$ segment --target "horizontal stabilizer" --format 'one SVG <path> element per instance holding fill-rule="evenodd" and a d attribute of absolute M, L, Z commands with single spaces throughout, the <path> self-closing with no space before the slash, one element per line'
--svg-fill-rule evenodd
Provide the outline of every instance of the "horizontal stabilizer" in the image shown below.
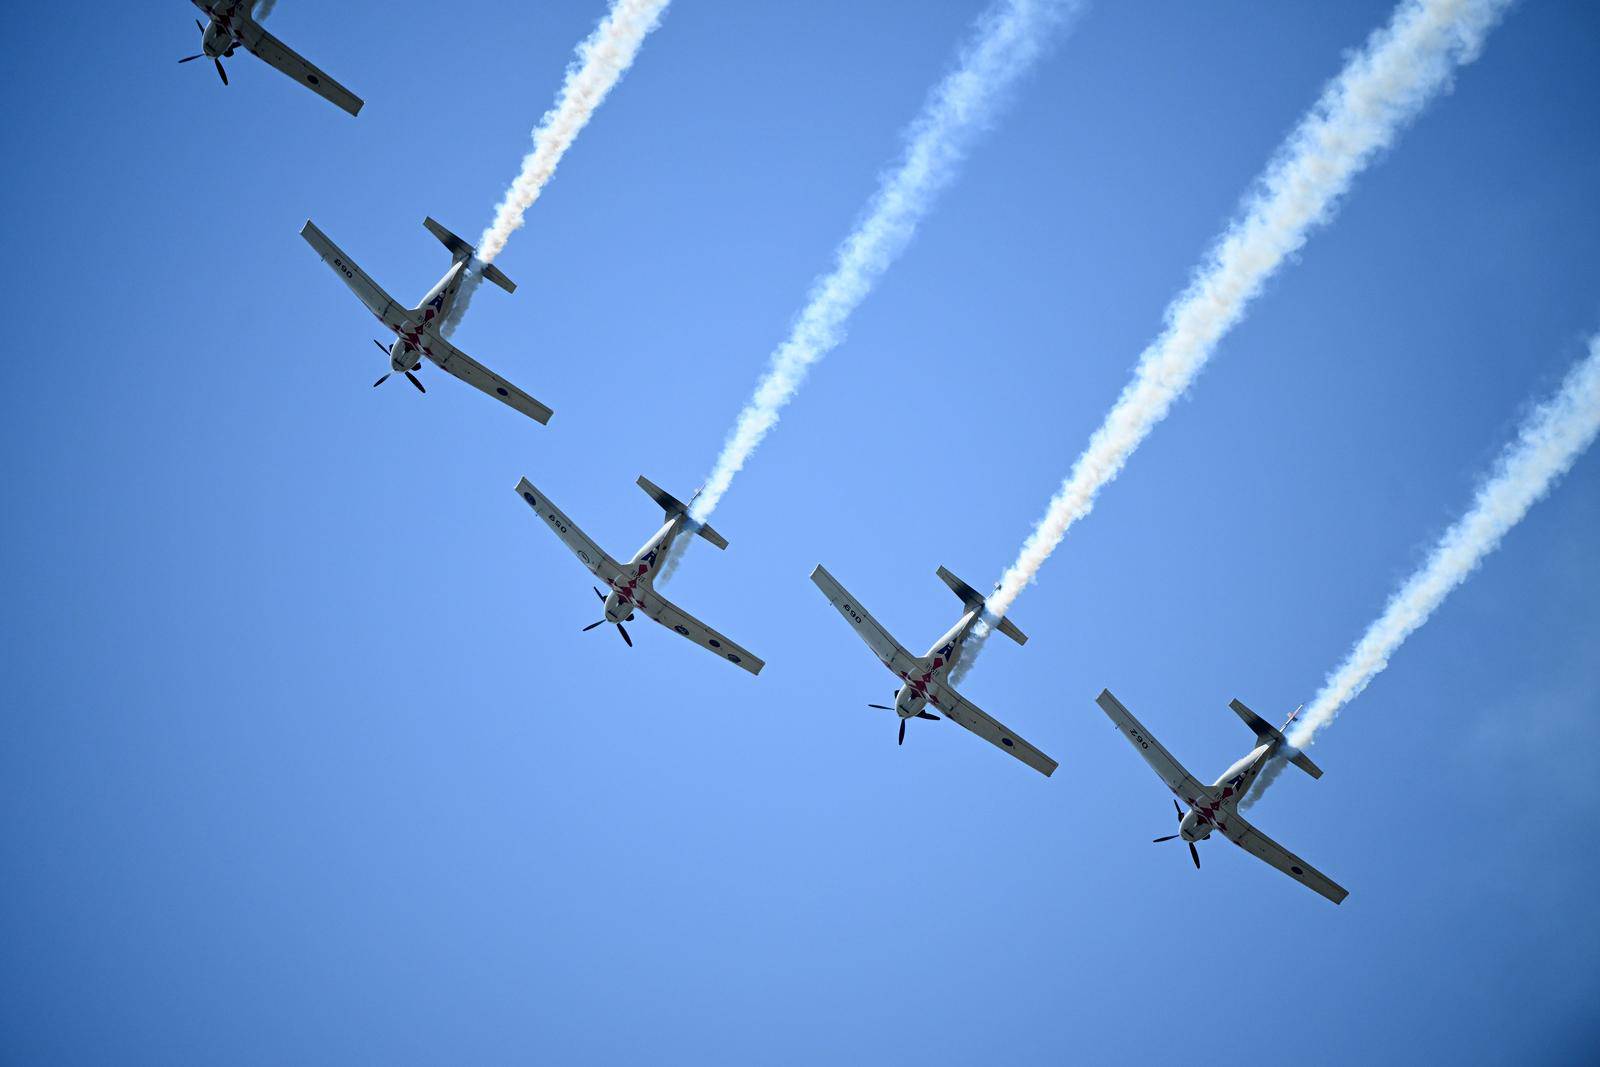
<path fill-rule="evenodd" d="M 945 567 L 939 566 L 937 573 L 939 578 L 961 599 L 968 609 L 986 612 L 986 598 L 979 592 L 956 576 Z M 1022 631 L 1007 619 L 1002 617 L 993 624 L 995 628 L 1021 645 L 1026 643 L 1027 637 Z"/>
<path fill-rule="evenodd" d="M 637 484 L 661 507 L 669 518 L 688 514 L 688 506 L 660 488 L 642 475 L 637 480 Z M 708 525 L 695 524 L 691 521 L 690 528 L 719 549 L 727 549 L 728 543 L 725 538 Z"/>
<path fill-rule="evenodd" d="M 497 285 L 509 293 L 515 293 L 516 285 L 505 274 L 492 264 L 475 261 L 476 249 L 429 216 L 424 222 L 425 227 L 445 246 L 455 260 L 474 260 L 474 269 L 480 272 L 483 277 Z"/>
<path fill-rule="evenodd" d="M 1281 732 L 1272 726 L 1239 700 L 1234 698 L 1229 706 L 1252 730 L 1260 740 L 1291 754 L 1288 760 L 1315 779 L 1322 777 L 1322 771 L 1308 756 L 1289 745 Z"/>

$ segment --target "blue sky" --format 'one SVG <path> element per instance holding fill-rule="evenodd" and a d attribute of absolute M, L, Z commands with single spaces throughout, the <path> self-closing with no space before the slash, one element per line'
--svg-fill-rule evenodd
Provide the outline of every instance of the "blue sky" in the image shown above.
<path fill-rule="evenodd" d="M 599 630 L 588 577 L 510 491 L 526 474 L 614 553 L 631 552 L 660 519 L 635 476 L 686 495 L 710 465 L 733 416 L 981 4 L 898 0 L 675 5 L 499 261 L 519 292 L 484 291 L 454 340 L 557 409 L 544 430 L 435 373 L 426 398 L 377 377 L 372 322 L 296 235 L 311 216 L 399 298 L 419 297 L 447 266 L 424 215 L 472 238 L 487 220 L 600 3 L 327 6 L 284 0 L 271 26 L 369 101 L 355 121 L 242 55 L 226 90 L 198 63 L 186 6 L 30 7 L 8 21 L 5 92 L 12 368 L 3 397 L 6 738 L 0 749 L 0 1051 L 12 1062 L 1100 1062 L 1219 1056 L 1267 1043 L 1303 1062 L 1580 1062 L 1600 1043 L 1600 923 L 1592 906 L 1600 713 L 1600 457 L 1587 455 L 1318 743 L 1322 781 L 1287 775 L 1251 819 L 1352 890 L 1337 909 L 1223 843 L 1203 844 L 1201 872 L 1172 844 L 1169 796 L 1092 704 L 1108 685 L 1201 777 L 1214 776 L 1249 744 L 1230 697 L 1277 718 L 1310 695 L 1453 516 L 1530 404 L 1553 388 L 1600 320 L 1600 13 L 1581 3 L 1523 4 L 1269 291 L 1012 612 L 1030 644 L 993 646 L 964 688 L 971 698 L 1062 762 L 1047 781 L 948 724 L 917 723 L 897 750 L 886 674 L 805 578 L 822 561 L 909 645 L 925 646 L 956 614 L 937 565 L 986 587 L 1010 560 L 1204 249 L 1285 133 L 1389 7 L 1382 3 L 1099 4 L 1028 82 L 716 514 L 731 549 L 692 548 L 672 596 L 770 661 L 754 679 L 652 626 L 635 626 L 636 649 Z"/>

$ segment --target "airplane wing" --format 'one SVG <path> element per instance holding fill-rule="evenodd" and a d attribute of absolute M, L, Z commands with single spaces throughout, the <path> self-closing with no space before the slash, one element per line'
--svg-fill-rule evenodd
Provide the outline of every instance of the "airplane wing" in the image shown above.
<path fill-rule="evenodd" d="M 622 568 L 524 477 L 519 482 L 516 491 L 597 578 L 609 585 L 621 574 Z"/>
<path fill-rule="evenodd" d="M 638 609 L 650 618 L 703 647 L 754 674 L 758 674 L 764 666 L 764 662 L 723 635 L 705 625 L 652 590 L 644 595 Z"/>
<path fill-rule="evenodd" d="M 380 287 L 312 222 L 308 219 L 300 234 L 306 241 L 345 283 L 371 312 L 393 330 L 397 330 L 408 322 L 407 309 L 396 302 Z"/>
<path fill-rule="evenodd" d="M 234 29 L 239 40 L 246 49 L 268 64 L 310 88 L 319 95 L 354 116 L 362 109 L 363 101 L 330 76 L 295 52 L 249 17 L 239 17 Z"/>
<path fill-rule="evenodd" d="M 1246 851 L 1259 858 L 1336 904 L 1340 904 L 1349 892 L 1262 833 L 1236 813 L 1229 815 L 1220 828 L 1223 834 Z"/>
<path fill-rule="evenodd" d="M 1130 741 L 1175 795 L 1192 807 L 1202 798 L 1211 796 L 1210 789 L 1191 774 L 1168 752 L 1108 690 L 1103 690 L 1096 701 L 1123 735 Z"/>
<path fill-rule="evenodd" d="M 935 705 L 945 716 L 1048 777 L 1058 766 L 1056 761 L 1047 756 L 948 686 L 940 686 L 938 692 L 938 699 Z"/>
<path fill-rule="evenodd" d="M 435 334 L 429 337 L 425 353 L 432 361 L 452 375 L 542 424 L 547 424 L 552 414 L 552 410 Z"/>
<path fill-rule="evenodd" d="M 811 573 L 811 579 L 839 611 L 883 664 L 896 674 L 905 675 L 922 667 L 922 661 L 907 651 L 905 646 L 894 639 L 878 620 L 873 618 L 861 604 L 820 562 Z"/>

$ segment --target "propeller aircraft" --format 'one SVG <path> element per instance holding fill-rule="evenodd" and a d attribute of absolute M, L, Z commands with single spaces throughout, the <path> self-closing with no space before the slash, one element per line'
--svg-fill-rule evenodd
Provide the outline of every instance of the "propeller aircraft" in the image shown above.
<path fill-rule="evenodd" d="M 901 679 L 893 707 L 871 704 L 870 708 L 894 711 L 899 718 L 899 745 L 904 743 L 907 719 L 940 719 L 926 708 L 935 707 L 948 718 L 1048 777 L 1059 764 L 959 694 L 949 683 L 949 674 L 961 656 L 963 646 L 978 622 L 986 617 L 984 596 L 941 566 L 936 573 L 963 602 L 964 612 L 953 627 L 935 643 L 926 656 L 916 657 L 894 639 L 820 563 L 810 577 L 887 668 Z M 1023 645 L 1028 638 L 1006 618 L 991 621 L 990 626 Z"/>
<path fill-rule="evenodd" d="M 1265 835 L 1239 815 L 1237 807 L 1272 758 L 1285 758 L 1314 778 L 1321 778 L 1322 770 L 1303 753 L 1289 746 L 1280 729 L 1273 727 L 1236 698 L 1229 706 L 1255 733 L 1258 744 L 1220 776 L 1212 786 L 1206 786 L 1188 773 L 1107 689 L 1096 698 L 1099 706 L 1174 793 L 1180 832 L 1153 839 L 1156 843 L 1180 839 L 1186 842 L 1197 870 L 1201 864 L 1196 843 L 1218 832 L 1237 845 L 1338 905 L 1348 894 L 1346 890 Z M 1283 725 L 1286 729 L 1298 713 L 1298 708 Z M 1186 813 L 1178 800 L 1190 807 Z"/>
<path fill-rule="evenodd" d="M 424 357 L 458 378 L 542 424 L 548 423 L 552 410 L 461 351 L 443 337 L 440 328 L 454 306 L 468 269 L 479 271 L 483 277 L 512 294 L 517 286 L 494 265 L 476 262 L 474 248 L 429 217 L 423 224 L 452 253 L 452 266 L 416 308 L 407 309 L 398 304 L 308 219 L 300 234 L 396 338 L 390 345 L 373 341 L 389 358 L 391 370 L 374 382 L 374 388 L 384 383 L 394 371 L 402 373 L 419 392 L 427 392 L 416 374 Z"/>
<path fill-rule="evenodd" d="M 765 662 L 662 597 L 653 586 L 676 538 L 687 532 L 697 534 L 722 550 L 729 544 L 713 527 L 692 520 L 687 506 L 640 475 L 636 483 L 663 508 L 667 521 L 625 565 L 608 555 L 524 477 L 517 485 L 516 492 L 595 576 L 607 585 L 609 592 L 593 589 L 604 605 L 604 618 L 582 629 L 585 633 L 608 623 L 614 625 L 629 648 L 634 644 L 624 624 L 640 613 L 753 674 L 759 674 Z"/>
<path fill-rule="evenodd" d="M 221 60 L 233 56 L 236 48 L 241 46 L 271 66 L 299 82 L 353 116 L 360 112 L 364 102 L 330 76 L 295 52 L 261 26 L 252 14 L 252 0 L 192 0 L 207 17 L 210 23 L 195 22 L 202 34 L 202 51 L 179 59 L 180 64 L 210 57 L 223 84 L 228 85 L 228 77 Z"/>

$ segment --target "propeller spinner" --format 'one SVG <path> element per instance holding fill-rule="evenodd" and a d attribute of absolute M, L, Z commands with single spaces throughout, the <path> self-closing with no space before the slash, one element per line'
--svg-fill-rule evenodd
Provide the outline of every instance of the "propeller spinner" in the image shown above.
<path fill-rule="evenodd" d="M 633 647 L 633 642 L 622 622 L 616 622 L 616 628 L 628 647 Z M 610 621 L 604 618 L 583 628 L 581 632 L 588 632 Z M 597 597 L 604 603 L 606 599 L 606 595 L 596 588 L 592 587 Z M 634 617 L 631 612 L 624 621 L 631 621 Z"/>
<path fill-rule="evenodd" d="M 212 57 L 215 67 L 224 85 L 228 85 L 228 78 L 219 57 Z M 206 57 L 207 53 L 203 52 L 181 58 L 178 62 L 181 64 Z M 203 35 L 206 31 L 203 24 L 196 20 L 196 25 L 201 31 Z"/>
<path fill-rule="evenodd" d="M 903 745 L 906 731 L 906 717 L 900 718 L 897 744 Z M 915 717 L 939 722 L 940 717 L 924 710 L 917 713 Z M 869 703 L 868 707 L 873 709 L 894 711 L 898 710 L 893 706 L 887 706 Z M 898 696 L 898 690 L 895 695 L 896 700 Z"/>
<path fill-rule="evenodd" d="M 411 382 L 419 392 L 426 394 L 426 389 L 413 372 L 421 367 L 420 361 L 409 369 L 403 371 L 404 376 Z M 392 372 L 387 372 L 372 384 L 375 389 L 390 378 Z M 390 350 L 384 346 L 381 341 L 375 339 L 374 344 L 388 356 Z"/>
<path fill-rule="evenodd" d="M 1196 844 L 1190 840 L 1188 844 L 1195 867 L 1200 869 L 1200 861 Z M 1152 843 L 1160 843 L 1182 837 L 1181 833 L 1154 838 Z M 1180 805 L 1174 800 L 1174 805 L 1180 827 L 1184 818 L 1184 814 Z"/>

